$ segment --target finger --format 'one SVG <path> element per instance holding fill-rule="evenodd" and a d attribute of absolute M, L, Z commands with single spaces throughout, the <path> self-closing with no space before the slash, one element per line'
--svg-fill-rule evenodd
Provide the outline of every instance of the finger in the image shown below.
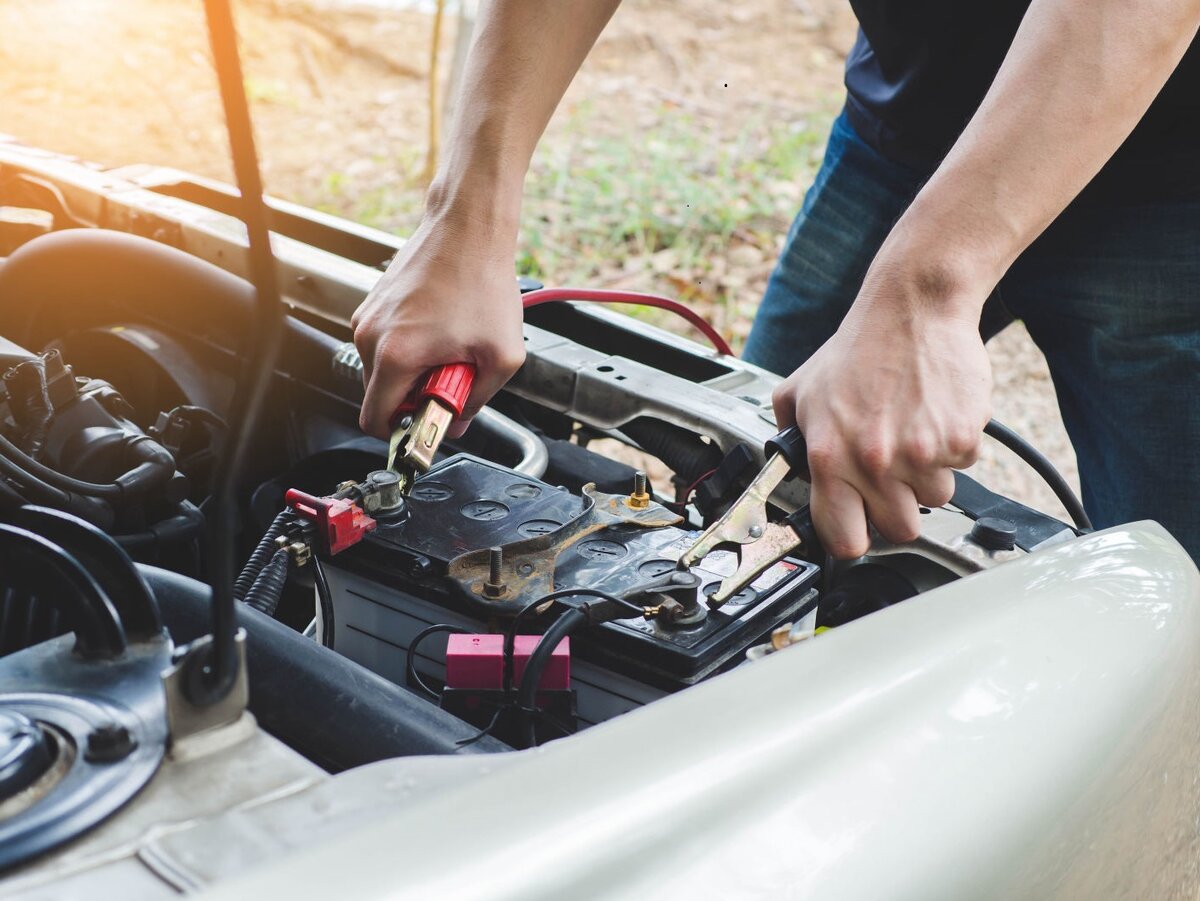
<path fill-rule="evenodd" d="M 903 482 L 896 480 L 864 486 L 862 493 L 869 521 L 883 537 L 896 544 L 904 544 L 915 540 L 920 534 L 920 520 L 919 505 L 911 487 Z"/>
<path fill-rule="evenodd" d="M 360 427 L 367 434 L 386 439 L 390 432 L 390 421 L 395 410 L 413 389 L 422 371 L 402 364 L 387 355 L 380 357 L 367 385 L 360 414 Z"/>
<path fill-rule="evenodd" d="M 467 429 L 474 418 L 495 394 L 499 392 L 524 362 L 524 350 L 522 345 L 516 353 L 500 359 L 478 364 L 472 391 L 464 407 L 463 413 L 447 432 L 449 438 L 459 438 Z"/>
<path fill-rule="evenodd" d="M 866 514 L 862 497 L 853 486 L 839 479 L 814 479 L 810 499 L 810 510 L 817 533 L 826 551 L 838 559 L 852 559 L 863 555 L 869 548 Z"/>
<path fill-rule="evenodd" d="M 946 467 L 932 470 L 926 470 L 908 480 L 912 487 L 915 498 L 922 505 L 930 508 L 941 507 L 948 503 L 953 496 L 955 489 L 954 471 Z"/>
<path fill-rule="evenodd" d="M 446 437 L 449 439 L 455 439 L 461 437 L 469 428 L 473 421 L 473 416 L 469 417 L 465 414 L 453 422 L 447 430 Z"/>
<path fill-rule="evenodd" d="M 358 353 L 362 366 L 362 378 L 364 390 L 369 385 L 374 368 L 374 342 L 369 339 L 365 333 L 356 329 L 353 334 L 353 342 Z"/>
<path fill-rule="evenodd" d="M 782 430 L 796 423 L 795 395 L 791 388 L 791 383 L 790 379 L 779 384 L 772 393 L 772 404 L 777 427 Z"/>

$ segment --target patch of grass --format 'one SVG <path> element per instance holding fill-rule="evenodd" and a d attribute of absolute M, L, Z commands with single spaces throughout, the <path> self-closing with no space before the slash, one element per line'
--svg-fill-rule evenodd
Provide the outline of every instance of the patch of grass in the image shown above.
<path fill-rule="evenodd" d="M 819 163 L 834 108 L 798 122 L 781 123 L 757 112 L 749 114 L 745 124 L 731 139 L 714 135 L 712 127 L 672 106 L 661 107 L 655 129 L 639 134 L 602 120 L 589 103 L 572 108 L 566 121 L 542 142 L 527 176 L 522 226 L 516 263 L 518 271 L 557 285 L 610 286 L 664 293 L 690 301 L 737 344 L 743 337 L 782 238 Z M 338 172 L 327 176 L 319 196 L 308 201 L 321 209 L 402 234 L 410 233 L 420 218 L 424 188 L 416 181 L 420 160 L 389 160 L 379 169 L 392 174 L 386 184 L 363 184 L 356 178 Z M 656 309 L 632 308 L 631 313 L 675 329 L 676 320 Z"/>

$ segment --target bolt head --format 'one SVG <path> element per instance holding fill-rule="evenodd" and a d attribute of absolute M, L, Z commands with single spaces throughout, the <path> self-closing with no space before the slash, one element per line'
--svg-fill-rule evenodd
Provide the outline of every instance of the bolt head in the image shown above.
<path fill-rule="evenodd" d="M 125 759 L 137 746 L 137 740 L 125 726 L 113 723 L 100 726 L 89 734 L 84 758 L 93 763 L 110 763 Z"/>

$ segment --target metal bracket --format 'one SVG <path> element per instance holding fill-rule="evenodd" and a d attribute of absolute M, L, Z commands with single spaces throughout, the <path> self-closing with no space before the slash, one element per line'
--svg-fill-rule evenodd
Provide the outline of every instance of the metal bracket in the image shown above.
<path fill-rule="evenodd" d="M 563 551 L 590 535 L 612 525 L 625 524 L 646 528 L 661 528 L 681 523 L 682 517 L 651 501 L 646 507 L 633 506 L 628 495 L 609 494 L 597 491 L 593 483 L 583 486 L 584 508 L 578 516 L 554 532 L 502 545 L 499 572 L 493 573 L 491 548 L 483 548 L 464 553 L 449 562 L 446 574 L 470 600 L 483 604 L 492 614 L 513 615 L 520 611 L 526 602 L 554 590 L 555 561 Z M 506 587 L 503 594 L 489 593 L 487 587 L 493 575 Z"/>
<path fill-rule="evenodd" d="M 245 649 L 246 634 L 244 629 L 239 629 L 235 638 L 238 661 L 236 681 L 226 696 L 211 706 L 197 706 L 187 698 L 186 682 L 195 676 L 193 671 L 201 656 L 201 650 L 212 643 L 212 636 L 206 635 L 189 644 L 182 655 L 175 658 L 171 666 L 161 674 L 165 693 L 168 728 L 171 740 L 177 742 L 190 736 L 237 722 L 247 707 L 249 694 Z"/>

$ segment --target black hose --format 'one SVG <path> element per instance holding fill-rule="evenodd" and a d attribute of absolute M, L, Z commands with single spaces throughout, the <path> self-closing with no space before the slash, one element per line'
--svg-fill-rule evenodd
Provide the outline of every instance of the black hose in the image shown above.
<path fill-rule="evenodd" d="M 239 391 L 229 418 L 232 428 L 223 449 L 212 496 L 212 510 L 208 520 L 209 582 L 212 589 L 212 656 L 205 664 L 202 696 L 188 699 L 199 705 L 215 704 L 227 695 L 236 681 L 238 670 L 236 603 L 233 592 L 235 558 L 234 539 L 238 517 L 237 495 L 255 428 L 261 415 L 283 337 L 284 315 L 270 240 L 267 213 L 238 48 L 237 35 L 229 0 L 205 0 L 205 10 L 214 62 L 226 122 L 239 197 L 239 216 L 246 226 L 249 247 L 248 262 L 256 299 L 256 326 L 242 346 L 244 363 Z"/>
<path fill-rule="evenodd" d="M 253 584 L 243 599 L 246 604 L 269 616 L 273 616 L 278 606 L 287 578 L 291 554 L 285 549 L 278 549 L 258 575 Z"/>
<path fill-rule="evenodd" d="M 1010 450 L 1029 466 L 1046 482 L 1065 509 L 1076 527 L 1082 531 L 1092 531 L 1093 527 L 1089 517 L 1082 504 L 1066 480 L 1054 466 L 1051 461 L 1013 430 L 994 419 L 990 419 L 983 432 Z"/>
<path fill-rule="evenodd" d="M 295 517 L 290 509 L 277 514 L 244 565 L 234 584 L 233 592 L 235 599 L 244 600 L 264 566 L 271 560 L 277 548 L 275 542 Z"/>
<path fill-rule="evenodd" d="M 0 452 L 0 475 L 17 483 L 26 492 L 31 495 L 28 499 L 35 502 L 58 506 L 68 506 L 71 500 L 70 495 L 62 490 L 39 479 Z"/>
<path fill-rule="evenodd" d="M 588 614 L 580 608 L 571 608 L 563 613 L 546 631 L 527 662 L 520 685 L 517 701 L 522 718 L 526 746 L 531 747 L 536 744 L 536 696 L 542 674 L 554 651 L 562 639 L 573 634 L 589 622 Z"/>
<path fill-rule="evenodd" d="M 723 455 L 719 447 L 715 444 L 706 442 L 693 432 L 670 423 L 647 417 L 639 417 L 621 427 L 621 431 L 648 453 L 658 458 L 688 484 L 720 465 Z"/>
<path fill-rule="evenodd" d="M 127 636 L 120 616 L 112 601 L 97 580 L 75 556 L 47 538 L 26 529 L 0 523 L 0 589 L 14 588 L 31 593 L 52 603 L 64 611 L 76 635 L 76 651 L 86 657 L 112 659 L 120 656 L 127 648 Z"/>
<path fill-rule="evenodd" d="M 174 457 L 164 448 L 148 436 L 132 436 L 126 443 L 126 449 L 132 459 L 141 462 L 111 483 L 95 483 L 77 479 L 46 466 L 33 458 L 0 434 L 0 455 L 6 456 L 15 465 L 27 471 L 39 480 L 64 491 L 107 500 L 118 500 L 129 495 L 143 492 L 167 483 L 176 471 Z"/>
<path fill-rule="evenodd" d="M 156 523 L 150 528 L 140 532 L 112 536 L 114 540 L 128 551 L 144 549 L 148 547 L 173 545 L 198 536 L 204 525 L 204 516 L 194 504 L 185 500 L 178 505 L 179 513 Z"/>

